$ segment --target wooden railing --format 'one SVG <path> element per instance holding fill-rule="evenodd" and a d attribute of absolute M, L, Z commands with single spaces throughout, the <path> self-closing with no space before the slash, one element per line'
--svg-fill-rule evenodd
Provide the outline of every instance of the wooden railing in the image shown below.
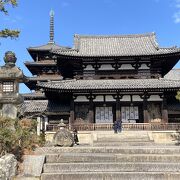
<path fill-rule="evenodd" d="M 137 131 L 142 130 L 153 131 L 158 130 L 156 131 L 173 130 L 180 130 L 180 123 L 162 123 L 164 124 L 158 123 L 126 123 L 122 123 L 122 129 L 126 131 L 131 130 L 135 130 Z M 66 125 L 66 128 L 70 129 L 74 129 L 75 128 L 79 131 L 94 131 L 113 130 L 112 126 L 114 125 L 112 123 L 106 124 L 96 124 L 90 123 L 92 124 L 83 124 L 71 125 Z M 57 124 L 48 124 L 46 128 L 46 131 L 53 131 L 53 132 L 58 130 L 58 128 Z"/>

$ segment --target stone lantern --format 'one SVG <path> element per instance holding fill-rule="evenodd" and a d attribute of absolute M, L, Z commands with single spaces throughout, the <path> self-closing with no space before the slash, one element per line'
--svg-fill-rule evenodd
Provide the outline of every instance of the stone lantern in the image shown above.
<path fill-rule="evenodd" d="M 14 119 L 17 118 L 18 109 L 18 105 L 19 105 L 23 102 L 23 98 L 19 93 L 19 83 L 24 82 L 25 78 L 22 71 L 15 65 L 17 59 L 15 55 L 16 54 L 11 51 L 9 51 L 5 53 L 5 57 L 4 58 L 5 65 L 0 67 L 0 116 L 7 117 Z"/>
<path fill-rule="evenodd" d="M 74 140 L 72 135 L 70 131 L 66 129 L 65 128 L 66 125 L 64 123 L 62 118 L 61 121 L 58 125 L 59 130 L 54 134 L 53 141 L 54 146 L 67 147 L 72 147 L 74 144 Z"/>

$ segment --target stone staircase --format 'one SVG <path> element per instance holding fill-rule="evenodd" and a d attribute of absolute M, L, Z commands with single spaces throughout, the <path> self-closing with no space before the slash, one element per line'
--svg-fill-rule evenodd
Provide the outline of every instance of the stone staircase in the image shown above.
<path fill-rule="evenodd" d="M 156 145 L 153 141 L 149 139 L 148 133 L 143 131 L 144 132 L 123 132 L 120 134 L 114 134 L 111 132 L 103 132 L 97 133 L 94 137 L 95 141 L 94 141 L 92 146 L 85 146 L 81 145 L 73 147 L 68 148 L 50 147 L 41 148 L 37 149 L 37 154 L 46 154 L 46 162 L 44 165 L 41 180 L 111 180 L 180 180 L 180 147 L 172 145 Z"/>

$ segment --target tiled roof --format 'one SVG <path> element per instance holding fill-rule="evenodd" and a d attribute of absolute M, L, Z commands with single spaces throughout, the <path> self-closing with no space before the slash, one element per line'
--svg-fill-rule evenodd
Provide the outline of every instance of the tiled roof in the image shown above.
<path fill-rule="evenodd" d="M 173 47 L 171 48 L 160 48 L 157 43 L 155 33 L 151 33 L 147 34 L 127 35 L 105 36 L 91 36 L 75 35 L 74 40 L 74 48 L 70 49 L 60 49 L 52 50 L 53 53 L 62 55 L 77 56 L 128 56 L 149 55 L 157 55 L 175 53 L 180 52 L 180 48 Z"/>
<path fill-rule="evenodd" d="M 54 75 L 56 76 L 39 76 L 27 77 L 27 80 L 32 81 L 46 81 L 55 80 L 53 81 L 57 80 L 61 80 L 62 78 L 62 76 L 58 75 Z"/>
<path fill-rule="evenodd" d="M 32 99 L 37 98 L 45 98 L 45 94 L 43 93 L 38 93 L 35 92 L 31 93 L 25 93 L 21 95 L 26 99 L 27 98 L 34 98 Z"/>
<path fill-rule="evenodd" d="M 25 100 L 21 107 L 21 112 L 26 113 L 35 113 L 52 112 L 66 112 L 70 111 L 69 107 L 66 105 L 62 105 L 58 102 L 57 104 L 55 101 L 41 100 Z"/>
<path fill-rule="evenodd" d="M 138 90 L 145 89 L 156 89 L 169 88 L 173 88 L 180 89 L 180 81 L 173 80 L 159 79 L 127 79 L 123 80 L 117 79 L 119 80 L 65 80 L 53 82 L 41 82 L 37 85 L 40 87 L 47 89 L 69 90 L 117 90 L 115 89 L 123 90 L 130 89 L 128 90 L 136 89 L 140 89 Z"/>
<path fill-rule="evenodd" d="M 46 111 L 48 103 L 48 100 L 27 100 L 29 101 L 24 101 L 24 102 L 21 107 L 21 111 L 25 112 L 23 113 L 30 112 L 28 113 L 42 112 Z"/>
<path fill-rule="evenodd" d="M 163 77 L 166 79 L 177 80 L 180 80 L 180 69 L 173 69 Z"/>

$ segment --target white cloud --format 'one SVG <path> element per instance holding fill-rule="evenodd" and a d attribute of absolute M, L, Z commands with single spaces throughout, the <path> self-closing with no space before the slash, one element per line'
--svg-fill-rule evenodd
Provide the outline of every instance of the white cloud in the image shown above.
<path fill-rule="evenodd" d="M 174 20 L 174 23 L 179 24 L 180 22 L 180 11 L 176 12 L 173 16 Z"/>
<path fill-rule="evenodd" d="M 180 8 L 180 0 L 176 0 L 175 2 L 175 6 L 176 8 Z"/>
<path fill-rule="evenodd" d="M 175 24 L 179 24 L 180 22 L 180 0 L 175 0 L 174 3 L 175 1 L 175 5 L 176 11 L 173 16 L 174 22 Z"/>

